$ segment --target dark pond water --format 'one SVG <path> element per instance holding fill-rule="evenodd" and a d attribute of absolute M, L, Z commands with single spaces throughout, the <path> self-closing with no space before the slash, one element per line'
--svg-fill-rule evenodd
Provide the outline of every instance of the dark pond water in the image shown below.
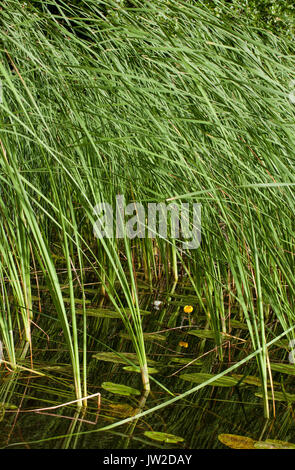
<path fill-rule="evenodd" d="M 43 314 L 38 323 L 43 331 L 37 328 L 33 330 L 34 368 L 45 375 L 37 375 L 24 370 L 14 374 L 2 365 L 0 371 L 0 447 L 5 448 L 85 448 L 89 449 L 158 448 L 212 449 L 225 447 L 218 439 L 219 434 L 228 433 L 251 437 L 256 440 L 270 438 L 295 442 L 295 422 L 292 402 L 276 401 L 275 411 L 276 417 L 266 421 L 263 414 L 263 403 L 259 394 L 260 390 L 257 364 L 254 358 L 235 371 L 241 377 L 252 377 L 252 381 L 241 382 L 237 377 L 235 386 L 207 386 L 170 405 L 155 411 L 136 420 L 107 430 L 99 430 L 132 416 L 139 405 L 140 395 L 125 396 L 113 393 L 102 387 L 105 382 L 124 384 L 141 391 L 141 374 L 124 369 L 128 364 L 109 362 L 95 358 L 95 354 L 108 351 L 105 345 L 123 354 L 135 352 L 120 319 L 89 316 L 88 333 L 88 365 L 87 386 L 89 395 L 100 393 L 100 405 L 97 396 L 89 399 L 87 411 L 77 412 L 75 404 L 58 406 L 75 400 L 71 369 L 60 326 L 49 306 L 48 314 Z M 153 408 L 190 389 L 197 384 L 184 379 L 184 375 L 194 373 L 216 374 L 245 357 L 252 351 L 248 333 L 239 322 L 239 312 L 231 314 L 232 327 L 226 322 L 228 335 L 222 344 L 223 358 L 218 355 L 205 312 L 198 310 L 196 297 L 192 291 L 183 287 L 174 292 L 166 288 L 142 295 L 141 308 L 151 313 L 143 315 L 144 332 L 154 334 L 146 335 L 146 351 L 152 367 L 157 368 L 157 373 L 152 376 L 151 391 L 141 411 Z M 146 433 L 152 431 L 171 434 L 179 437 L 180 442 L 171 443 L 154 440 Z M 283 385 L 285 390 L 293 390 L 295 377 L 284 375 Z M 273 350 L 273 360 L 282 361 L 285 351 L 278 347 Z M 283 374 L 274 373 L 275 386 L 280 390 Z M 194 311 L 189 315 L 184 314 L 183 305 L 194 305 Z M 191 330 L 204 331 L 197 336 L 190 334 Z M 30 369 L 30 358 L 21 364 Z M 154 304 L 155 300 L 161 300 L 161 305 Z"/>

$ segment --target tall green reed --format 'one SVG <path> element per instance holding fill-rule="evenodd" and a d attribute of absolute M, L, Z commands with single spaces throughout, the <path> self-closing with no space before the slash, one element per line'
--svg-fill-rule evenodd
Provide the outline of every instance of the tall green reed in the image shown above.
<path fill-rule="evenodd" d="M 72 364 L 77 399 L 87 392 L 87 310 L 83 303 L 83 337 L 79 339 L 74 297 L 77 288 L 85 301 L 84 286 L 90 271 L 100 285 L 100 294 L 105 295 L 120 314 L 124 325 L 130 334 L 141 366 L 144 388 L 149 389 L 137 280 L 137 266 L 141 265 L 151 287 L 154 279 L 172 276 L 176 282 L 182 273 L 190 280 L 215 336 L 219 359 L 223 361 L 222 337 L 232 302 L 237 306 L 248 327 L 253 349 L 258 349 L 257 363 L 264 386 L 265 415 L 269 416 L 266 386 L 268 357 L 266 325 L 270 316 L 278 320 L 285 332 L 294 322 L 294 174 L 293 167 L 294 141 L 294 107 L 288 99 L 289 84 L 294 72 L 294 45 L 267 32 L 258 33 L 241 19 L 234 25 L 216 18 L 206 10 L 188 2 L 156 2 L 133 2 L 132 6 L 121 8 L 114 2 L 88 2 L 88 8 L 59 2 L 57 13 L 44 9 L 42 15 L 32 4 L 21 6 L 9 1 L 3 2 L 1 38 L 1 74 L 4 85 L 4 100 L 1 106 L 1 215 L 5 221 L 1 234 L 1 281 L 2 337 L 11 363 L 15 366 L 14 340 L 16 325 L 24 327 L 26 344 L 30 346 L 32 255 L 44 274 L 67 344 Z M 158 202 L 171 200 L 202 203 L 202 248 L 184 253 L 179 242 L 166 239 L 131 241 L 126 236 L 121 240 L 98 240 L 93 236 L 94 206 L 102 201 L 113 202 L 116 194 L 124 194 L 127 201 Z M 62 253 L 70 295 L 70 309 L 66 309 L 61 288 L 64 280 L 57 271 L 53 256 L 54 247 Z M 14 302 L 8 301 L 11 289 Z"/>

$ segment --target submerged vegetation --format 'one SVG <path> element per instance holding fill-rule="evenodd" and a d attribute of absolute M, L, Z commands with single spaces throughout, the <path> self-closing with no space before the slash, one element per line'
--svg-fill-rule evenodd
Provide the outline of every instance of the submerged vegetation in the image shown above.
<path fill-rule="evenodd" d="M 2 446 L 54 446 L 61 442 L 63 447 L 110 445 L 110 435 L 118 447 L 170 445 L 194 447 L 217 447 L 232 441 L 217 435 L 244 434 L 253 445 L 294 440 L 294 361 L 292 350 L 295 323 L 294 168 L 295 108 L 291 98 L 295 66 L 294 43 L 287 36 L 281 37 L 241 17 L 233 23 L 226 5 L 218 16 L 202 2 L 164 0 L 121 2 L 17 2 L 9 0 L 0 2 L 1 85 L 0 124 L 0 440 Z M 200 203 L 202 210 L 201 244 L 198 249 L 184 250 L 182 240 L 169 237 L 144 237 L 96 238 L 93 228 L 96 221 L 95 206 L 106 201 L 115 208 L 116 195 L 123 195 L 127 202 L 154 203 Z M 20 420 L 27 435 L 14 433 Z M 104 442 L 92 437 L 102 432 L 108 436 Z"/>

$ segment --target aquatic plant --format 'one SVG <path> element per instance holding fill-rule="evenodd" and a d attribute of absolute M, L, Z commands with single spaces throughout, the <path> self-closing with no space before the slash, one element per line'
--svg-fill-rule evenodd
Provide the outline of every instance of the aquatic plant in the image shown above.
<path fill-rule="evenodd" d="M 268 387 L 271 371 L 267 342 L 276 336 L 269 324 L 279 326 L 289 341 L 293 339 L 294 315 L 294 105 L 289 99 L 291 81 L 294 77 L 294 45 L 287 39 L 281 39 L 269 32 L 259 33 L 242 19 L 234 25 L 215 16 L 205 9 L 186 1 L 134 1 L 131 6 L 121 7 L 111 0 L 105 12 L 95 1 L 88 1 L 88 9 L 69 3 L 56 6 L 55 12 L 44 4 L 41 14 L 33 2 L 21 3 L 2 1 L 0 37 L 1 45 L 0 79 L 3 85 L 3 98 L 0 104 L 0 214 L 0 334 L 4 349 L 2 363 L 14 370 L 24 367 L 37 372 L 33 332 L 41 328 L 49 304 L 56 318 L 51 340 L 57 339 L 56 323 L 61 330 L 72 369 L 75 394 L 79 407 L 86 406 L 89 343 L 96 334 L 107 351 L 108 342 L 99 316 L 89 327 L 91 314 L 86 302 L 90 284 L 94 295 L 93 307 L 113 306 L 131 340 L 141 372 L 143 389 L 149 392 L 150 380 L 141 309 L 140 283 L 146 282 L 151 293 L 155 282 L 175 283 L 167 300 L 169 304 L 178 282 L 185 280 L 194 296 L 194 312 L 187 305 L 183 311 L 197 317 L 200 311 L 206 318 L 205 330 L 213 339 L 220 363 L 224 361 L 224 338 L 231 333 L 231 317 L 246 326 L 257 363 L 261 382 L 265 416 L 270 417 Z M 180 239 L 166 237 L 142 238 L 101 239 L 94 237 L 95 205 L 105 201 L 113 204 L 118 193 L 133 202 L 197 202 L 202 204 L 202 240 L 200 249 L 184 250 Z"/>

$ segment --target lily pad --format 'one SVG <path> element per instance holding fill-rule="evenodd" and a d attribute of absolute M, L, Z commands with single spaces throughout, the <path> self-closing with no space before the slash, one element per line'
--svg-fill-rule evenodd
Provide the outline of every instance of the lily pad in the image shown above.
<path fill-rule="evenodd" d="M 295 444 L 283 441 L 277 440 L 268 439 L 264 441 L 258 441 L 254 444 L 254 448 L 259 449 L 295 449 Z"/>
<path fill-rule="evenodd" d="M 127 386 L 123 384 L 118 384 L 110 382 L 104 382 L 101 386 L 103 389 L 115 394 L 117 394 L 125 396 L 137 395 L 141 395 L 140 391 L 134 388 Z"/>
<path fill-rule="evenodd" d="M 117 416 L 123 418 L 133 415 L 135 410 L 133 407 L 126 403 L 110 403 L 109 406 L 111 413 L 112 413 Z"/>
<path fill-rule="evenodd" d="M 179 443 L 184 441 L 184 439 L 183 438 L 179 436 L 175 436 L 175 435 L 162 432 L 147 431 L 143 434 L 147 437 L 153 440 L 159 441 L 161 442 L 174 444 Z"/>
<path fill-rule="evenodd" d="M 86 315 L 91 316 L 102 318 L 121 318 L 121 314 L 118 312 L 110 309 L 102 308 L 87 308 L 86 311 Z M 150 314 L 150 311 L 140 310 L 140 315 L 146 315 Z M 77 308 L 75 310 L 77 314 L 84 314 L 83 309 Z M 130 309 L 125 309 L 125 314 L 129 315 L 130 313 L 131 315 Z"/>
<path fill-rule="evenodd" d="M 268 439 L 264 441 L 256 441 L 251 438 L 243 436 L 228 434 L 221 434 L 217 437 L 222 443 L 229 447 L 233 449 L 295 449 L 295 444 L 283 441 L 277 440 Z"/>
<path fill-rule="evenodd" d="M 251 438 L 243 436 L 231 434 L 219 434 L 218 437 L 219 441 L 225 445 L 233 449 L 255 449 L 254 445 L 255 445 L 256 441 Z"/>
<path fill-rule="evenodd" d="M 262 386 L 262 383 L 259 377 L 255 376 L 245 376 L 244 379 L 243 376 L 244 375 L 236 374 L 232 374 L 231 376 L 235 378 L 239 381 L 241 380 L 243 378 L 241 383 L 246 384 L 252 385 L 260 387 Z M 277 386 L 281 385 L 277 382 L 274 382 L 273 380 L 273 385 Z M 267 384 L 270 388 L 271 384 L 270 381 L 268 381 Z"/>
<path fill-rule="evenodd" d="M 126 366 L 122 368 L 128 372 L 132 372 L 141 373 L 141 371 L 139 367 L 133 366 Z M 149 367 L 148 368 L 148 373 L 150 374 L 154 374 L 159 373 L 159 370 L 155 368 Z"/>
<path fill-rule="evenodd" d="M 86 311 L 86 315 L 89 316 L 97 317 L 102 318 L 121 318 L 120 314 L 116 311 L 100 308 L 87 308 Z M 76 308 L 75 310 L 77 314 L 82 314 L 84 313 L 83 309 L 79 308 Z"/>
<path fill-rule="evenodd" d="M 83 305 L 83 299 L 79 299 L 75 298 L 74 300 L 75 304 L 82 305 Z M 71 299 L 67 297 L 64 297 L 63 300 L 65 303 L 70 303 L 71 301 Z M 91 302 L 91 300 L 87 299 L 85 299 L 85 304 L 90 304 Z"/>
<path fill-rule="evenodd" d="M 42 367 L 42 370 L 57 370 L 55 371 L 64 370 L 72 370 L 72 366 L 67 364 L 62 364 L 64 365 L 47 365 Z"/>
<path fill-rule="evenodd" d="M 101 352 L 94 354 L 92 357 L 102 361 L 115 363 L 120 364 L 125 364 L 130 365 L 130 362 L 134 362 L 137 366 L 139 363 L 137 356 L 135 353 L 123 352 L 118 355 L 118 353 L 110 352 Z M 156 363 L 157 362 L 150 359 L 147 360 L 149 366 L 150 365 L 155 365 Z"/>
<path fill-rule="evenodd" d="M 166 341 L 166 337 L 163 335 L 155 333 L 144 333 L 143 336 L 146 342 L 147 341 Z M 120 336 L 121 337 L 127 340 L 131 340 L 131 338 L 129 334 L 121 331 Z"/>
<path fill-rule="evenodd" d="M 189 374 L 184 374 L 180 375 L 181 379 L 195 383 L 200 384 L 212 378 L 214 378 L 214 374 L 204 373 L 193 373 Z M 235 386 L 238 382 L 238 380 L 233 377 L 224 376 L 220 378 L 219 378 L 207 385 L 212 386 L 230 387 Z"/>

